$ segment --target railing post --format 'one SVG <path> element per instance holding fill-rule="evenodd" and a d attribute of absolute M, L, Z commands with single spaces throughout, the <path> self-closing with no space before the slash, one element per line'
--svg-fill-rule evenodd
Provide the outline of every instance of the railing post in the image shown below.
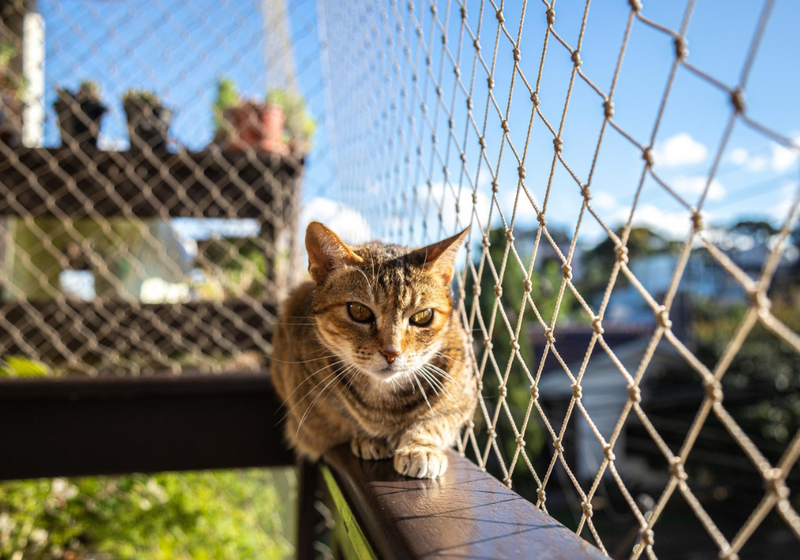
<path fill-rule="evenodd" d="M 317 517 L 315 508 L 316 494 L 319 482 L 319 470 L 317 464 L 301 459 L 298 464 L 298 506 L 297 511 L 298 519 L 297 523 L 296 556 L 297 560 L 313 560 L 315 556 L 314 550 L 315 528 Z"/>

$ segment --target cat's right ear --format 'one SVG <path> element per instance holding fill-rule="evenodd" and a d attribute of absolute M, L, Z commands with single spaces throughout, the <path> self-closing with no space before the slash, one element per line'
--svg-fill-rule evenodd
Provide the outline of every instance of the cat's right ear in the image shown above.
<path fill-rule="evenodd" d="M 306 231 L 305 244 L 309 259 L 309 272 L 315 284 L 322 285 L 333 270 L 340 266 L 348 264 L 357 264 L 363 262 L 362 258 L 357 255 L 331 230 L 319 222 L 313 221 L 308 226 Z"/>

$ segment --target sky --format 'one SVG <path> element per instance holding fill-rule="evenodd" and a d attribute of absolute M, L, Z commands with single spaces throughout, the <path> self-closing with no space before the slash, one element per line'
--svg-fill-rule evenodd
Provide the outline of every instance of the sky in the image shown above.
<path fill-rule="evenodd" d="M 439 134 L 436 149 L 446 153 L 446 114 L 436 109 L 435 88 L 425 81 L 425 59 L 405 7 L 380 2 L 368 10 L 361 2 L 326 2 L 325 25 L 314 0 L 288 1 L 298 84 L 319 124 L 304 176 L 304 210 L 301 223 L 315 217 L 346 230 L 354 242 L 397 233 L 397 222 L 432 224 L 418 240 L 450 233 L 468 221 L 474 183 L 478 216 L 489 216 L 492 182 L 480 157 L 476 132 L 467 132 L 463 145 L 470 181 L 458 177 L 460 154 L 451 141 L 444 161 L 451 171 L 446 179 L 436 158 L 418 102 L 425 99 Z M 232 77 L 245 97 L 262 97 L 270 86 L 260 1 L 166 0 L 39 0 L 46 27 L 46 145 L 59 143 L 52 105 L 56 86 L 75 87 L 83 79 L 97 79 L 113 111 L 102 124 L 104 146 L 123 148 L 127 145 L 121 96 L 129 88 L 154 89 L 175 112 L 172 135 L 190 149 L 200 149 L 211 139 L 213 90 L 218 76 Z M 799 176 L 797 155 L 740 123 L 736 123 L 703 206 L 706 223 L 725 225 L 746 218 L 785 219 Z M 732 109 L 725 94 L 685 69 L 678 69 L 653 147 L 656 173 L 690 204 L 697 205 Z M 777 0 L 745 89 L 748 116 L 800 145 L 800 42 L 797 38 L 800 2 Z M 633 25 L 614 94 L 615 122 L 638 142 L 647 145 L 675 53 L 671 38 L 637 21 Z M 764 3 L 753 1 L 698 0 L 687 33 L 689 62 L 725 85 L 736 86 Z M 461 27 L 457 2 L 440 2 L 435 26 L 427 3 L 419 2 L 414 17 L 420 22 L 432 56 L 432 72 L 442 88 L 460 139 L 467 128 L 466 97 L 453 78 L 453 61 L 458 59 L 466 88 L 474 57 L 471 39 L 458 43 Z M 643 167 L 642 155 L 618 131 L 606 131 L 591 184 L 594 208 L 614 228 L 627 220 Z M 629 13 L 628 1 L 608 0 L 591 4 L 581 50 L 582 70 L 602 91 L 609 91 Z M 573 87 L 563 131 L 563 157 L 583 182 L 588 176 L 603 119 L 602 99 L 580 78 Z M 511 42 L 501 34 L 493 76 L 498 106 L 508 111 L 509 139 L 519 151 L 524 145 L 533 104 L 517 73 L 511 104 L 506 107 L 514 63 Z M 650 178 L 645 181 L 634 220 L 677 239 L 689 232 L 688 212 Z M 568 52 L 551 37 L 538 90 L 543 114 L 555 127 L 559 123 L 573 65 Z M 509 220 L 518 186 L 518 165 L 504 143 L 500 118 L 490 110 L 485 133 L 486 159 L 497 172 L 499 205 Z M 525 165 L 527 187 L 538 206 L 544 201 L 553 153 L 552 134 L 537 115 L 533 122 Z M 546 23 L 543 4 L 529 1 L 520 37 L 520 69 L 530 84 L 536 83 Z M 580 210 L 580 190 L 561 165 L 556 167 L 547 208 L 548 224 L 573 230 Z M 409 126 L 380 114 L 401 114 L 385 107 L 405 86 L 415 116 L 422 158 L 413 154 L 407 171 L 395 173 L 387 169 L 408 151 Z M 479 3 L 468 2 L 467 21 L 473 32 L 482 24 L 481 53 L 490 65 L 498 23 L 488 2 L 479 23 Z M 569 45 L 577 45 L 584 3 L 558 3 L 554 28 Z M 671 29 L 679 29 L 686 1 L 645 2 L 645 17 Z M 403 23 L 411 58 L 403 56 L 401 41 L 386 47 L 393 30 L 371 31 L 378 44 L 358 49 L 382 12 Z M 479 65 L 473 93 L 473 116 L 482 127 L 487 101 L 486 73 Z M 508 33 L 517 37 L 522 2 L 505 2 L 503 14 Z M 536 216 L 531 203 L 522 201 L 515 217 L 516 229 L 535 228 Z M 594 219 L 584 221 L 580 234 L 587 243 L 598 241 L 603 231 Z M 376 67 L 376 52 L 396 55 L 399 72 Z M 444 201 L 441 222 L 435 204 L 408 202 L 415 194 Z M 409 59 L 422 71 L 416 97 L 410 84 Z M 320 32 L 328 36 L 328 66 L 320 55 Z M 449 53 L 441 48 L 442 29 L 447 30 Z M 384 72 L 396 77 L 380 81 Z"/>

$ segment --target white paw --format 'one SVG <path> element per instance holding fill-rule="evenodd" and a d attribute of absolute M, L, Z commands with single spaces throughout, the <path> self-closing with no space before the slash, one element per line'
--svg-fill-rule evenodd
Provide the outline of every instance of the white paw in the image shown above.
<path fill-rule="evenodd" d="M 432 479 L 437 478 L 443 475 L 447 469 L 448 465 L 447 457 L 443 451 L 431 448 L 416 446 L 418 447 L 407 447 L 396 451 L 394 459 L 394 464 L 395 470 L 399 473 L 410 477 L 419 478 L 428 478 Z"/>
<path fill-rule="evenodd" d="M 351 450 L 356 457 L 368 460 L 378 460 L 391 458 L 395 453 L 384 440 L 364 437 L 357 437 L 351 440 Z"/>

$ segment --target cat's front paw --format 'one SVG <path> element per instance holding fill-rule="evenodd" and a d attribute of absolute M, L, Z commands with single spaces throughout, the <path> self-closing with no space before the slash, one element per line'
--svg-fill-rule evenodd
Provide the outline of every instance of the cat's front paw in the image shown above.
<path fill-rule="evenodd" d="M 356 457 L 368 460 L 378 460 L 391 458 L 394 454 L 394 450 L 385 440 L 366 437 L 356 437 L 351 440 L 351 450 Z"/>
<path fill-rule="evenodd" d="M 442 450 L 428 447 L 418 446 L 408 446 L 396 451 L 394 459 L 394 464 L 395 470 L 399 473 L 410 477 L 419 478 L 427 478 L 431 479 L 440 477 L 444 474 L 448 466 L 448 458 Z"/>

